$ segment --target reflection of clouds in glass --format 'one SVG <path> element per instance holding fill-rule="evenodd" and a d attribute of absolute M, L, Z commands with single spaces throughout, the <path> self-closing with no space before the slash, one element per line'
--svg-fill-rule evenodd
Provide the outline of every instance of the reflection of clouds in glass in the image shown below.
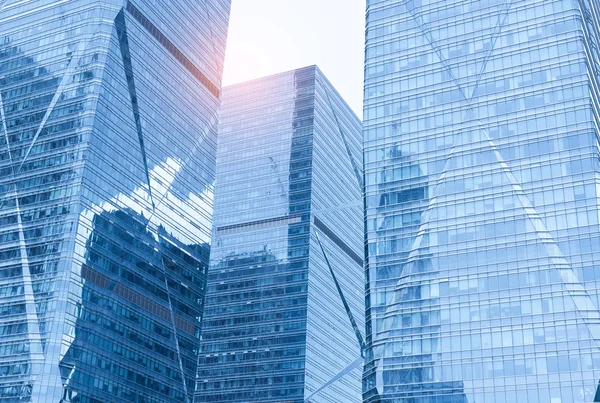
<path fill-rule="evenodd" d="M 161 195 L 155 201 L 155 209 L 150 220 L 154 225 L 163 226 L 167 232 L 183 243 L 187 244 L 210 243 L 210 235 L 211 219 L 202 213 L 212 212 L 212 203 L 214 190 L 212 186 L 205 187 L 200 194 L 191 192 L 182 199 L 174 194 L 173 187 L 181 172 L 185 167 L 182 159 L 168 157 L 164 164 L 155 166 L 150 173 L 151 186 L 154 195 Z M 187 218 L 189 225 L 185 225 L 179 220 L 172 220 L 173 213 Z M 165 182 L 159 182 L 154 179 L 159 176 Z M 205 232 L 200 228 L 207 228 Z"/>
<path fill-rule="evenodd" d="M 212 212 L 213 186 L 205 187 L 200 194 L 190 193 L 183 199 L 175 195 L 173 188 L 176 180 L 184 168 L 182 159 L 169 157 L 165 161 L 153 167 L 150 173 L 150 177 L 155 206 L 152 212 L 147 186 L 143 185 L 137 186 L 131 194 L 120 193 L 112 198 L 81 213 L 83 222 L 92 222 L 94 215 L 99 214 L 103 211 L 111 211 L 116 209 L 129 210 L 149 218 L 151 224 L 157 227 L 162 226 L 170 234 L 183 243 L 188 244 L 210 243 L 210 233 L 202 231 L 200 227 L 204 227 L 210 230 L 211 221 L 209 217 L 205 216 L 200 212 Z M 173 219 L 174 214 L 186 217 L 195 223 L 189 222 L 189 225 L 182 225 L 179 219 Z M 87 234 L 80 234 L 87 239 Z M 161 178 L 160 182 L 154 178 Z M 143 199 L 146 203 L 139 203 Z"/>

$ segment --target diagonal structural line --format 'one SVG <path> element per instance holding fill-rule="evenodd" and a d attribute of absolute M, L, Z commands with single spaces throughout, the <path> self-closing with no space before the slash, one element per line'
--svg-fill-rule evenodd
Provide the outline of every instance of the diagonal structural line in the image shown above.
<path fill-rule="evenodd" d="M 362 192 L 364 185 L 361 171 L 358 166 L 353 156 L 348 143 L 347 139 L 341 126 L 336 112 L 331 100 L 327 84 L 319 79 L 320 83 L 324 88 L 327 100 L 342 139 L 346 150 L 347 155 L 350 161 L 352 168 L 354 172 L 361 191 Z"/>
<path fill-rule="evenodd" d="M 471 104 L 471 100 L 477 86 L 484 72 L 490 57 L 493 52 L 496 43 L 512 4 L 512 0 L 505 0 L 503 4 L 504 12 L 499 14 L 494 33 L 494 37 L 492 41 L 492 45 L 484 59 L 482 67 L 477 76 L 473 92 L 469 97 L 467 95 L 448 65 L 442 53 L 429 30 L 419 22 L 420 18 L 416 13 L 412 4 L 412 0 L 405 0 L 404 5 L 412 18 L 421 31 L 423 35 L 439 58 L 441 63 L 451 78 L 457 88 L 465 100 L 467 100 L 469 105 Z M 409 7 L 409 2 L 412 6 Z"/>
<path fill-rule="evenodd" d="M 148 167 L 147 157 L 144 144 L 144 138 L 141 123 L 139 109 L 136 92 L 131 56 L 125 19 L 123 8 L 116 17 L 114 22 L 117 32 L 118 40 L 126 77 L 131 103 L 133 113 L 143 162 L 150 200 L 154 208 L 154 203 Z"/>
<path fill-rule="evenodd" d="M 429 228 L 429 217 L 433 208 L 437 205 L 438 195 L 437 195 L 439 187 L 445 179 L 448 174 L 449 166 L 449 162 L 454 155 L 458 146 L 458 141 L 463 130 L 459 130 L 453 139 L 453 143 L 449 153 L 448 154 L 445 159 L 443 168 L 431 192 L 431 196 L 429 199 L 428 206 L 422 214 L 422 218 L 421 223 L 417 231 L 417 235 L 409 251 L 407 262 L 417 254 L 417 251 L 420 247 L 423 236 Z M 465 116 L 473 109 L 469 108 L 466 113 Z M 401 278 L 404 270 L 407 266 L 405 265 L 401 274 Z M 464 120 L 461 124 L 462 125 L 466 124 Z"/>
<path fill-rule="evenodd" d="M 6 121 L 3 102 L 2 94 L 0 91 L 0 120 L 2 124 L 0 128 L 4 134 L 7 150 L 9 158 L 9 163 L 11 167 L 11 174 L 13 178 L 16 178 L 15 173 L 15 168 L 9 141 L 8 130 L 6 125 Z M 5 201 L 10 198 L 7 198 L 0 201 L 0 210 L 4 205 Z M 15 182 L 15 192 L 18 196 L 18 194 Z"/>
<path fill-rule="evenodd" d="M 543 244 L 557 271 L 563 283 L 579 312 L 583 316 L 581 312 L 593 310 L 596 315 L 596 319 L 600 321 L 600 311 L 585 287 L 578 277 L 561 250 L 548 229 L 531 203 L 506 162 L 504 160 L 497 147 L 488 135 L 486 130 L 482 130 L 505 174 L 507 176 L 527 215 L 536 228 L 536 234 Z M 598 341 L 600 341 L 600 330 L 592 329 L 584 320 L 591 334 L 594 338 L 598 347 Z M 556 256 L 545 246 L 552 243 L 560 255 Z M 579 297 L 583 298 L 585 302 L 581 301 Z"/>
<path fill-rule="evenodd" d="M 11 168 L 14 175 L 14 167 L 12 164 L 12 157 L 9 140 L 8 134 L 8 130 L 6 125 L 6 121 L 3 102 L 2 94 L 0 91 L 0 120 L 2 124 L 1 128 L 4 134 L 6 141 L 9 158 L 9 160 L 11 164 Z"/>
<path fill-rule="evenodd" d="M 457 147 L 461 130 L 454 137 L 452 146 L 450 151 L 446 157 L 443 169 L 432 190 L 430 198 L 429 196 L 428 206 L 422 214 L 422 219 L 413 242 L 409 251 L 409 255 L 405 264 L 402 269 L 399 279 L 395 287 L 395 291 L 403 285 L 404 278 L 411 273 L 405 273 L 405 271 L 415 259 L 419 252 L 418 252 L 423 238 L 429 228 L 431 211 L 437 205 L 438 197 L 438 188 L 445 179 L 448 173 L 449 163 L 450 159 L 453 157 Z M 392 310 L 393 301 L 392 299 L 392 304 L 388 304 L 383 315 L 384 318 L 397 315 L 397 313 Z M 382 332 L 385 333 L 390 332 L 384 328 Z"/>
<path fill-rule="evenodd" d="M 26 244 L 18 194 L 17 182 L 13 183 L 14 191 L 6 194 L 6 198 L 10 200 L 14 195 L 17 220 L 19 246 L 24 292 L 27 328 L 29 340 L 38 348 L 30 348 L 30 355 L 32 359 L 34 354 L 40 354 L 37 358 L 43 361 L 45 359 L 42 345 L 39 321 L 32 284 L 31 273 Z M 0 119 L 2 122 L 1 128 L 4 134 L 7 150 L 13 178 L 15 178 L 15 167 L 13 162 L 5 116 L 2 94 L 0 92 Z"/>
<path fill-rule="evenodd" d="M 164 261 L 166 259 L 161 255 L 161 266 L 163 271 L 165 286 L 167 294 L 169 310 L 171 319 L 171 323 L 173 331 L 174 340 L 178 358 L 178 362 L 181 374 L 184 391 L 186 398 L 186 403 L 192 403 L 189 397 L 186 380 L 181 353 L 177 332 L 175 320 L 175 316 L 172 305 L 170 289 L 168 282 L 167 272 Z M 157 240 L 160 245 L 160 236 L 157 229 L 157 233 L 158 237 Z"/>
<path fill-rule="evenodd" d="M 362 335 L 354 318 L 352 314 L 349 306 L 344 296 L 343 292 L 335 274 L 331 265 L 324 247 L 320 239 L 318 231 L 315 228 L 315 235 L 325 260 L 335 284 L 340 298 L 343 304 L 347 314 L 352 327 L 353 328 L 359 345 L 361 350 L 361 357 L 364 353 L 365 345 Z"/>
<path fill-rule="evenodd" d="M 596 320 L 600 320 L 600 311 L 587 289 L 580 280 L 563 253 L 560 249 L 557 243 L 532 204 L 501 154 L 485 128 L 479 118 L 475 117 L 475 119 L 479 124 L 481 130 L 495 155 L 510 183 L 515 193 L 522 205 L 527 217 L 534 225 L 536 234 L 544 246 L 549 257 L 552 261 L 551 265 L 558 273 L 580 316 L 584 319 L 584 323 L 594 339 L 596 346 L 600 348 L 600 329 L 596 327 L 591 327 L 588 322 L 588 317 L 584 317 L 582 312 L 593 312 Z M 548 244 L 554 245 L 555 250 L 548 249 Z M 560 253 L 557 257 L 553 252 Z"/>
<path fill-rule="evenodd" d="M 486 69 L 488 63 L 495 48 L 496 43 L 499 37 L 511 7 L 512 7 L 512 0 L 505 0 L 503 4 L 504 12 L 500 14 L 493 35 L 491 48 L 485 57 L 481 68 L 476 78 L 473 90 L 469 99 L 472 100 L 477 88 L 484 73 Z M 469 101 L 469 106 L 471 103 Z"/>
<path fill-rule="evenodd" d="M 404 5 L 418 27 L 421 30 L 422 34 L 428 42 L 433 50 L 439 58 L 440 62 L 450 76 L 455 85 L 458 89 L 465 99 L 467 98 L 462 88 L 459 84 L 451 69 L 447 64 L 443 55 L 441 51 L 435 42 L 430 32 L 425 28 L 421 24 L 418 17 L 414 11 L 414 4 L 409 8 L 408 3 L 412 3 L 412 0 L 405 0 Z"/>
<path fill-rule="evenodd" d="M 148 168 L 147 157 L 144 144 L 144 138 L 141 125 L 140 114 L 136 91 L 127 31 L 123 7 L 115 18 L 114 23 L 116 29 L 119 42 L 119 46 L 122 58 L 133 112 L 144 166 L 149 195 L 152 206 L 152 213 L 151 218 L 155 215 L 157 206 L 154 202 L 151 185 L 150 176 Z M 170 288 L 168 282 L 168 278 L 167 271 L 165 266 L 164 257 L 161 256 L 161 265 L 164 277 L 165 288 L 167 296 L 172 328 L 178 360 L 179 367 L 181 374 L 186 403 L 191 403 L 188 390 L 181 352 L 179 345 L 175 320 L 175 315 L 173 309 Z M 161 238 L 157 227 L 155 227 L 156 239 L 159 244 Z"/>
<path fill-rule="evenodd" d="M 69 78 L 72 76 L 76 69 L 79 61 L 90 43 L 100 29 L 100 23 L 95 32 L 91 35 L 89 40 L 84 45 L 82 44 L 83 40 L 79 42 L 76 50 L 72 53 L 66 70 L 57 89 L 53 98 L 50 103 L 42 120 L 18 168 L 14 174 L 18 174 L 21 170 L 46 123 L 63 93 L 66 86 L 69 82 Z"/>
<path fill-rule="evenodd" d="M 361 357 L 356 360 L 350 364 L 337 374 L 311 394 L 303 401 L 306 403 L 311 403 L 311 398 L 329 386 L 345 376 L 363 363 L 363 358 Z"/>
<path fill-rule="evenodd" d="M 359 255 L 348 245 L 331 230 L 324 222 L 319 219 L 315 213 L 313 213 L 313 222 L 316 228 L 320 230 L 326 237 L 339 247 L 342 251 L 362 268 L 364 267 L 364 259 Z"/>
<path fill-rule="evenodd" d="M 546 226 L 514 175 L 509 165 L 504 159 L 489 134 L 487 129 L 471 108 L 470 110 L 473 116 L 485 138 L 493 151 L 504 172 L 508 178 L 530 221 L 536 224 L 534 226 L 542 230 L 535 230 L 539 238 L 544 244 L 551 243 L 560 255 L 556 257 L 560 262 L 553 262 L 553 266 L 560 266 L 555 268 L 562 280 L 564 285 L 576 306 L 579 313 L 583 317 L 582 311 L 589 311 L 591 307 L 595 313 L 600 313 L 600 311 L 587 289 L 579 279 L 577 274 L 560 249 L 556 241 Z M 600 340 L 600 330 L 596 331 L 590 327 L 586 320 L 584 320 L 588 329 L 595 339 Z M 553 257 L 552 252 L 545 247 L 549 257 Z M 579 297 L 584 298 L 585 302 L 583 304 Z M 599 314 L 596 319 L 600 319 Z M 593 335 L 597 332 L 597 336 Z M 543 232 L 544 237 L 541 236 Z"/>

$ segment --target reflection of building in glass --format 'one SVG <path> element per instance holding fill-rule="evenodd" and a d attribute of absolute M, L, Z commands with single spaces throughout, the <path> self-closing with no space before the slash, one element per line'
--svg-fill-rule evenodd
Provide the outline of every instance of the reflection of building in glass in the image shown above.
<path fill-rule="evenodd" d="M 64 378 L 69 380 L 66 402 L 87 401 L 84 396 L 95 395 L 109 400 L 114 396 L 131 401 L 185 401 L 185 393 L 172 385 L 182 385 L 182 371 L 188 385 L 193 385 L 196 373 L 199 327 L 199 320 L 202 315 L 209 245 L 184 245 L 164 231 L 161 225 L 157 231 L 148 228 L 148 219 L 126 210 L 113 212 L 104 211 L 92 219 L 93 229 L 86 245 L 86 259 L 81 271 L 84 282 L 81 302 L 77 307 L 78 313 L 74 333 L 75 338 L 61 362 L 61 370 Z M 108 379 L 116 377 L 121 378 L 120 382 L 107 385 L 102 395 L 98 393 L 95 379 Z M 71 382 L 78 387 L 71 388 Z"/>
<path fill-rule="evenodd" d="M 430 295 L 426 287 L 411 281 L 411 274 L 425 273 L 429 276 L 436 276 L 435 268 L 428 256 L 428 248 L 422 247 L 420 260 L 407 265 L 411 248 L 417 237 L 422 215 L 427 206 L 428 188 L 426 182 L 421 182 L 409 188 L 404 185 L 411 180 L 417 180 L 424 174 L 417 163 L 412 162 L 411 156 L 404 155 L 399 147 L 390 147 L 389 158 L 381 163 L 379 175 L 378 200 L 375 220 L 371 222 L 378 237 L 387 240 L 381 247 L 385 254 L 379 259 L 375 276 L 379 290 L 375 303 L 370 306 L 371 312 L 381 315 L 386 330 L 385 337 L 402 339 L 411 337 L 413 301 L 418 299 L 428 309 L 419 317 L 414 318 L 415 324 L 429 335 L 428 343 L 420 349 L 417 360 L 401 356 L 409 348 L 402 343 L 387 343 L 384 351 L 391 356 L 389 361 L 394 365 L 378 374 L 385 383 L 393 384 L 394 393 L 412 393 L 410 384 L 417 383 L 427 384 L 419 390 L 419 396 L 435 396 L 432 376 L 437 357 L 434 353 L 440 340 L 440 317 L 439 300 L 436 295 Z M 440 402 L 465 403 L 461 382 L 449 382 L 446 386 L 446 393 Z M 397 206 L 403 203 L 410 203 L 413 207 L 407 211 L 399 211 Z M 367 321 L 367 329 L 373 324 Z M 388 308 L 397 305 L 397 309 Z"/>
<path fill-rule="evenodd" d="M 599 26 L 592 2 L 534 1 L 372 1 L 368 2 L 364 127 L 365 191 L 367 258 L 366 360 L 363 379 L 364 402 L 441 403 L 491 403 L 518 402 L 585 403 L 600 400 L 600 322 L 599 299 L 600 237 L 597 177 L 600 172 L 596 100 L 597 84 L 596 38 Z"/>
<path fill-rule="evenodd" d="M 363 335 L 362 254 L 363 233 L 362 228 L 360 122 L 317 68 L 309 67 L 229 87 L 224 90 L 219 142 L 214 239 L 212 249 L 199 366 L 197 402 L 360 402 L 361 351 Z"/>
<path fill-rule="evenodd" d="M 229 6 L 229 0 L 159 2 L 102 0 L 93 2 L 78 0 L 66 2 L 0 2 L 0 185 L 0 402 L 64 402 L 192 401 L 208 244 L 210 240 L 217 112 Z M 155 346 L 169 356 L 156 355 Z M 177 328 L 177 343 L 172 330 Z"/>

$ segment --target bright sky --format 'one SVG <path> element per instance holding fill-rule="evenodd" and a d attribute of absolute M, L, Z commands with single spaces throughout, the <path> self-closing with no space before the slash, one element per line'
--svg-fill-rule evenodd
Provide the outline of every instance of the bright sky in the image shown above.
<path fill-rule="evenodd" d="M 364 46 L 364 20 L 366 4 L 365 0 L 233 0 L 231 12 L 223 84 L 230 85 L 314 64 L 319 67 L 358 116 L 362 117 Z"/>

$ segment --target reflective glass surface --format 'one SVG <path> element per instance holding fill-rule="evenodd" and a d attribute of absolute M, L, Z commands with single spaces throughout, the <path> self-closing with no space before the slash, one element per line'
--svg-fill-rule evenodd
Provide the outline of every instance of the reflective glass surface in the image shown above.
<path fill-rule="evenodd" d="M 192 402 L 193 398 L 210 241 L 216 146 L 216 122 L 230 2 L 226 0 L 153 2 L 139 0 L 0 1 L 0 250 L 0 402 Z"/>
<path fill-rule="evenodd" d="M 360 148 L 361 123 L 316 67 L 309 67 L 225 88 L 219 132 L 215 197 L 215 219 L 198 376 L 197 402 L 360 402 L 361 352 L 364 322 L 362 265 L 363 223 L 359 168 L 362 163 Z"/>
<path fill-rule="evenodd" d="M 522 1 L 370 0 L 367 6 L 364 130 L 365 203 L 367 240 L 366 361 L 363 384 L 364 402 L 433 403 L 478 403 L 525 402 L 576 403 L 600 401 L 600 310 L 599 285 L 600 271 L 598 100 L 598 3 L 594 1 L 526 0 Z"/>

